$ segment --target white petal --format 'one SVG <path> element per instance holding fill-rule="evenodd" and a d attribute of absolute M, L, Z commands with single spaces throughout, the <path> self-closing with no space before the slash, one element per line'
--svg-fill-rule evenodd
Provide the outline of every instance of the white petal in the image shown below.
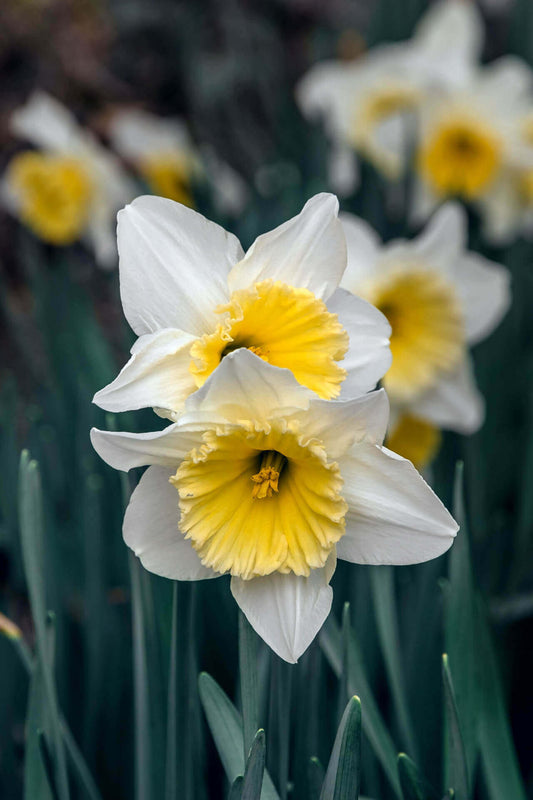
<path fill-rule="evenodd" d="M 227 419 L 228 421 L 247 420 L 266 421 L 276 412 L 282 409 L 305 409 L 316 395 L 310 390 L 298 383 L 290 370 L 276 367 L 267 363 L 247 349 L 243 348 L 227 355 L 201 388 L 188 398 L 185 405 L 184 421 L 209 418 L 213 420 Z"/>
<path fill-rule="evenodd" d="M 356 442 L 364 441 L 379 445 L 383 442 L 389 421 L 389 402 L 385 390 L 381 389 L 355 399 L 330 401 L 314 397 L 307 410 L 295 415 L 290 419 L 302 418 L 302 429 L 308 437 L 321 440 L 330 460 L 337 460 Z"/>
<path fill-rule="evenodd" d="M 522 223 L 523 215 L 523 203 L 516 189 L 516 180 L 503 175 L 501 179 L 496 181 L 479 203 L 483 217 L 483 231 L 485 236 L 490 243 L 500 246 L 504 246 L 513 242 Z"/>
<path fill-rule="evenodd" d="M 484 40 L 484 29 L 482 17 L 474 3 L 461 0 L 440 0 L 427 11 L 417 26 L 414 36 L 413 44 L 419 54 L 426 62 L 431 75 L 443 83 L 461 86 L 468 77 L 469 71 L 479 60 Z"/>
<path fill-rule="evenodd" d="M 341 386 L 341 398 L 353 397 L 371 390 L 389 369 L 392 359 L 389 340 L 391 329 L 386 317 L 372 305 L 342 289 L 338 289 L 327 303 L 329 311 L 338 315 L 339 320 L 349 335 L 349 349 L 344 359 L 338 364 L 347 371 L 347 375 Z"/>
<path fill-rule="evenodd" d="M 466 358 L 463 363 L 453 372 L 443 377 L 436 386 L 411 405 L 409 409 L 412 413 L 436 424 L 437 426 L 464 434 L 474 433 L 482 425 L 484 418 L 484 400 L 476 386 L 470 361 Z"/>
<path fill-rule="evenodd" d="M 476 253 L 470 252 L 457 261 L 454 279 L 462 302 L 466 328 L 467 341 L 471 344 L 479 342 L 491 333 L 499 323 L 509 308 L 511 302 L 510 279 L 510 273 L 505 267 L 488 260 Z"/>
<path fill-rule="evenodd" d="M 252 626 L 275 653 L 287 662 L 295 663 L 311 643 L 321 628 L 331 609 L 333 593 L 329 583 L 331 576 L 331 569 L 327 564 L 324 568 L 313 570 L 308 578 L 287 574 L 276 573 L 246 581 L 233 577 L 231 583 L 231 591 L 239 606 Z"/>
<path fill-rule="evenodd" d="M 95 214 L 91 213 L 87 228 L 87 238 L 93 250 L 96 261 L 99 267 L 103 269 L 110 270 L 116 268 L 118 264 L 118 254 L 115 230 L 115 222 L 116 208 L 112 209 L 107 214 L 102 205 L 100 208 L 95 208 Z"/>
<path fill-rule="evenodd" d="M 218 321 L 214 308 L 228 300 L 227 275 L 233 264 L 242 257 L 242 249 L 236 237 L 191 209 L 169 199 L 148 196 L 138 198 L 119 213 L 117 234 L 120 260 L 120 286 L 124 313 L 134 331 L 139 335 L 170 327 L 179 328 L 195 335 L 202 335 L 213 330 Z"/>
<path fill-rule="evenodd" d="M 126 543 L 140 559 L 144 567 L 151 572 L 164 577 L 176 580 L 196 580 L 218 577 L 217 573 L 203 566 L 190 541 L 185 538 L 178 528 L 179 512 L 177 489 L 168 482 L 173 473 L 167 468 L 152 465 L 143 475 L 132 495 L 124 517 L 123 534 Z"/>
<path fill-rule="evenodd" d="M 414 256 L 427 265 L 448 275 L 455 266 L 462 254 L 466 245 L 467 227 L 466 212 L 459 204 L 450 202 L 440 207 L 434 214 L 422 232 L 411 245 Z"/>
<path fill-rule="evenodd" d="M 155 464 L 172 468 L 176 470 L 179 463 L 191 450 L 201 444 L 201 437 L 206 425 L 185 424 L 175 423 L 160 431 L 140 434 L 126 432 L 102 431 L 95 428 L 91 429 L 91 441 L 95 450 L 106 463 L 116 469 L 126 471 L 135 467 Z"/>
<path fill-rule="evenodd" d="M 81 132 L 75 119 L 67 109 L 55 99 L 44 92 L 39 90 L 34 92 L 25 104 L 13 113 L 10 120 L 10 129 L 14 135 L 25 139 L 36 146 L 55 153 L 62 154 L 68 153 L 78 149 Z"/>
<path fill-rule="evenodd" d="M 197 387 L 189 370 L 191 360 L 190 348 L 195 339 L 192 335 L 173 329 L 166 329 L 153 334 L 144 335 L 137 340 L 131 358 L 113 382 L 96 393 L 93 402 L 108 411 L 118 412 L 149 407 L 156 407 L 172 411 L 179 411 L 189 394 L 195 391 Z"/>
<path fill-rule="evenodd" d="M 340 143 L 333 143 L 328 158 L 328 177 L 330 186 L 339 196 L 344 197 L 352 195 L 355 191 L 359 184 L 359 169 L 356 155 L 352 147 L 339 142 Z"/>
<path fill-rule="evenodd" d="M 449 513 L 410 462 L 384 448 L 367 444 L 353 446 L 350 454 L 338 462 L 344 479 L 343 495 L 349 506 L 346 518 L 346 532 L 337 545 L 337 557 L 353 562 L 364 564 L 409 564 L 423 562 L 439 556 L 451 546 L 458 527 Z"/>
<path fill-rule="evenodd" d="M 231 291 L 245 288 L 259 281 L 269 279 L 282 282 L 291 286 L 307 288 L 321 299 L 327 299 L 338 286 L 346 266 L 346 247 L 341 225 L 337 218 L 338 202 L 336 196 L 324 193 L 316 195 L 307 202 L 300 214 L 271 231 L 258 237 L 245 256 L 232 270 L 229 277 Z"/>
<path fill-rule="evenodd" d="M 161 118 L 137 108 L 127 108 L 114 113 L 111 119 L 108 132 L 114 148 L 124 157 L 134 162 L 155 155 L 179 153 L 187 153 L 191 148 L 190 139 L 185 125 L 179 120 L 175 118 Z"/>
<path fill-rule="evenodd" d="M 347 253 L 347 266 L 341 281 L 341 287 L 357 295 L 362 281 L 373 276 L 381 245 L 381 241 L 378 235 L 368 223 L 359 217 L 346 213 L 341 213 L 339 217 L 346 237 Z"/>
<path fill-rule="evenodd" d="M 506 115 L 516 113 L 522 110 L 522 106 L 529 109 L 529 96 L 533 87 L 533 73 L 525 61 L 516 56 L 507 55 L 497 59 L 484 67 L 479 84 L 476 90 L 480 99 L 492 105 L 504 119 Z"/>

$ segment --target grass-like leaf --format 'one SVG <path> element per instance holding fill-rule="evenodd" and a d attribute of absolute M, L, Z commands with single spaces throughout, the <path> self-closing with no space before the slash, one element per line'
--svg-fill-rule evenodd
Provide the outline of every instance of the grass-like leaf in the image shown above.
<path fill-rule="evenodd" d="M 403 800 L 440 800 L 440 795 L 436 793 L 428 783 L 423 778 L 414 762 L 405 753 L 400 753 L 398 757 L 398 770 L 403 797 Z"/>
<path fill-rule="evenodd" d="M 442 669 L 444 688 L 446 718 L 448 731 L 449 773 L 449 778 L 457 800 L 469 800 L 469 786 L 467 766 L 463 740 L 459 720 L 452 677 L 449 667 L 447 655 L 443 654 Z"/>
<path fill-rule="evenodd" d="M 265 733 L 262 729 L 257 731 L 250 750 L 246 765 L 242 787 L 242 800 L 260 800 L 265 766 L 266 746 Z"/>
<path fill-rule="evenodd" d="M 358 697 L 352 697 L 346 707 L 337 732 L 320 797 L 320 800 L 356 800 L 359 796 L 360 779 L 361 725 L 361 703 Z"/>

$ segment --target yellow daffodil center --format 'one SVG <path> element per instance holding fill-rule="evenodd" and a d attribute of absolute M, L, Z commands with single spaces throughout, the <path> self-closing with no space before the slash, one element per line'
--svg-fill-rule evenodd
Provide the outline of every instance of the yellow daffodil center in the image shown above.
<path fill-rule="evenodd" d="M 232 294 L 229 303 L 216 309 L 223 319 L 214 333 L 205 335 L 196 341 L 191 348 L 191 371 L 199 388 L 227 354 L 238 348 L 248 348 L 264 360 L 276 366 L 290 369 L 298 381 L 327 400 L 339 395 L 341 383 L 345 376 L 345 370 L 336 363 L 344 357 L 349 344 L 348 335 L 335 314 L 329 313 L 324 303 L 308 290 L 266 280 Z"/>
<path fill-rule="evenodd" d="M 412 462 L 417 469 L 424 469 L 435 457 L 439 449 L 442 437 L 440 431 L 430 423 L 410 414 L 402 413 L 388 434 L 385 442 L 387 447 Z"/>
<path fill-rule="evenodd" d="M 154 194 L 179 202 L 190 207 L 194 206 L 191 190 L 191 168 L 186 158 L 181 158 L 173 154 L 154 156 L 144 159 L 140 166 L 140 171 Z"/>
<path fill-rule="evenodd" d="M 342 481 L 337 464 L 329 461 L 321 442 L 303 437 L 296 424 L 279 421 L 264 429 L 249 423 L 229 426 L 205 433 L 202 447 L 190 452 L 171 479 L 179 494 L 180 530 L 191 542 L 203 564 L 221 573 L 229 573 L 247 579 L 276 572 L 309 576 L 311 569 L 322 567 L 345 528 L 344 517 L 348 507 L 341 495 Z"/>
<path fill-rule="evenodd" d="M 419 169 L 436 193 L 444 196 L 457 195 L 470 200 L 481 196 L 488 188 L 496 175 L 501 163 L 501 143 L 497 134 L 486 125 L 471 117 L 466 117 L 455 120 L 449 120 L 438 126 L 422 148 L 419 155 Z"/>
<path fill-rule="evenodd" d="M 419 102 L 420 96 L 419 91 L 412 86 L 399 81 L 391 81 L 381 84 L 368 93 L 357 113 L 352 130 L 353 144 L 392 177 L 397 177 L 401 166 L 396 155 L 381 147 L 376 140 L 376 129 L 393 115 L 413 110 Z"/>
<path fill-rule="evenodd" d="M 414 266 L 393 270 L 364 288 L 363 295 L 387 317 L 392 329 L 391 339 L 392 364 L 382 381 L 393 401 L 408 402 L 433 385 L 441 374 L 453 369 L 460 361 L 464 352 L 464 336 L 461 310 L 453 288 L 447 281 L 434 271 Z"/>
<path fill-rule="evenodd" d="M 88 174 L 81 163 L 75 159 L 66 158 L 29 151 L 14 157 L 9 166 L 7 177 L 9 187 L 17 199 L 20 215 L 25 224 L 42 239 L 56 245 L 67 245 L 78 239 L 87 223 L 92 195 L 92 184 Z"/>

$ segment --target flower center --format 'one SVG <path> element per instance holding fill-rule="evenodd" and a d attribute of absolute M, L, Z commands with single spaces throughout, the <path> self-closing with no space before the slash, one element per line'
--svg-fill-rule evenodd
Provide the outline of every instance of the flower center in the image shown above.
<path fill-rule="evenodd" d="M 261 460 L 261 467 L 258 473 L 251 476 L 251 480 L 256 484 L 253 489 L 252 493 L 252 497 L 256 499 L 263 499 L 267 497 L 272 497 L 273 492 L 279 492 L 278 483 L 281 472 L 287 460 L 282 454 L 275 451 L 264 451 Z"/>
<path fill-rule="evenodd" d="M 499 138 L 495 132 L 477 120 L 465 118 L 454 121 L 447 121 L 435 130 L 427 143 L 423 146 L 419 155 L 419 169 L 438 194 L 445 195 L 458 195 L 472 200 L 483 194 L 495 177 L 501 162 L 501 144 Z"/>
<path fill-rule="evenodd" d="M 191 166 L 186 159 L 172 154 L 151 156 L 144 159 L 140 166 L 140 171 L 154 194 L 179 202 L 192 208 L 194 204 L 191 189 Z"/>
<path fill-rule="evenodd" d="M 416 468 L 420 470 L 426 467 L 435 457 L 439 449 L 442 437 L 439 430 L 430 423 L 410 414 L 401 413 L 396 422 L 388 433 L 385 444 L 390 449 L 412 462 Z"/>
<path fill-rule="evenodd" d="M 204 445 L 188 454 L 170 481 L 178 489 L 180 512 L 179 530 L 191 541 L 203 564 L 221 573 L 229 573 L 248 579 L 277 571 L 308 576 L 311 569 L 323 567 L 331 551 L 344 532 L 344 517 L 348 507 L 341 495 L 342 481 L 337 464 L 328 460 L 322 444 L 301 435 L 297 424 L 278 421 L 262 430 L 251 422 L 228 426 L 204 434 Z"/>
<path fill-rule="evenodd" d="M 433 385 L 441 374 L 451 370 L 459 364 L 464 352 L 464 335 L 462 314 L 453 287 L 434 271 L 414 266 L 393 270 L 381 278 L 373 281 L 364 289 L 363 296 L 375 305 L 387 317 L 392 329 L 391 339 L 392 364 L 382 382 L 394 402 L 408 402 Z"/>
<path fill-rule="evenodd" d="M 229 303 L 215 310 L 224 318 L 213 333 L 205 335 L 192 344 L 190 370 L 198 386 L 202 385 L 225 355 L 241 347 L 247 348 L 264 360 L 276 366 L 290 369 L 298 381 L 326 400 L 336 397 L 346 373 L 336 362 L 342 360 L 348 348 L 348 335 L 334 314 L 330 313 L 323 302 L 307 289 L 295 288 L 282 283 L 266 280 L 232 294 Z"/>
<path fill-rule="evenodd" d="M 14 157 L 9 166 L 7 178 L 8 184 L 18 200 L 21 218 L 36 234 L 46 241 L 58 245 L 67 245 L 78 239 L 86 226 L 92 197 L 92 187 L 90 178 L 81 163 L 74 159 L 48 155 L 32 151 L 28 151 Z"/>
<path fill-rule="evenodd" d="M 420 99 L 420 93 L 414 87 L 399 81 L 390 81 L 385 84 L 380 84 L 367 94 L 357 112 L 352 131 L 352 138 L 354 145 L 370 159 L 376 161 L 381 168 L 390 173 L 392 177 L 398 174 L 400 164 L 396 155 L 382 147 L 376 139 L 379 126 L 386 122 L 394 115 L 411 111 L 415 108 Z"/>

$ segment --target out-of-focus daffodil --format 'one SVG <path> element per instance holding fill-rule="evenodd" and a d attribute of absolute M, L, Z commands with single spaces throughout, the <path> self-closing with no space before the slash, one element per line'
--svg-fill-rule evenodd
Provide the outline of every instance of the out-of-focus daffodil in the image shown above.
<path fill-rule="evenodd" d="M 476 387 L 467 348 L 482 340 L 497 326 L 510 304 L 509 274 L 506 269 L 466 249 L 466 214 L 459 205 L 448 203 L 437 212 L 421 235 L 412 241 L 397 241 L 384 246 L 374 231 L 360 219 L 347 214 L 340 215 L 347 239 L 348 265 L 340 285 L 375 304 L 389 320 L 392 330 L 391 337 L 392 365 L 382 382 L 391 400 L 390 446 L 411 459 L 420 467 L 428 463 L 439 446 L 439 427 L 465 433 L 474 432 L 483 421 L 483 401 Z"/>
<path fill-rule="evenodd" d="M 97 260 L 102 267 L 114 267 L 117 259 L 114 225 L 116 211 L 135 195 L 135 188 L 120 166 L 117 160 L 96 141 L 89 132 L 81 128 L 69 111 L 57 101 L 40 90 L 12 115 L 10 123 L 13 134 L 33 144 L 38 150 L 26 151 L 14 156 L 9 164 L 2 183 L 2 196 L 7 207 L 14 213 L 40 238 L 55 245 L 68 245 L 80 239 L 88 240 L 94 249 Z"/>
<path fill-rule="evenodd" d="M 388 421 L 388 403 L 383 390 L 352 400 L 332 402 L 323 400 L 297 382 L 291 372 L 271 366 L 244 348 L 227 355 L 201 388 L 187 400 L 180 420 L 158 433 L 142 434 L 92 431 L 92 443 L 102 458 L 114 468 L 124 470 L 151 464 L 133 494 L 124 518 L 124 539 L 148 570 L 172 579 L 196 580 L 230 573 L 232 594 L 254 628 L 275 652 L 288 662 L 295 662 L 313 640 L 329 612 L 333 596 L 329 584 L 338 558 L 362 564 L 405 564 L 426 561 L 443 553 L 451 545 L 458 526 L 410 463 L 381 446 Z"/>
<path fill-rule="evenodd" d="M 496 242 L 506 239 L 517 226 L 517 208 L 526 204 L 528 187 L 527 176 L 533 169 L 533 151 L 525 136 L 527 115 L 531 108 L 531 91 L 533 87 L 533 74 L 525 63 L 514 57 L 504 57 L 476 71 L 462 88 L 453 92 L 434 93 L 421 107 L 418 149 L 415 164 L 417 178 L 413 199 L 413 218 L 416 223 L 422 221 L 445 199 L 456 197 L 477 207 L 483 218 L 487 237 Z"/>
<path fill-rule="evenodd" d="M 330 177 L 339 193 L 346 194 L 353 190 L 357 176 L 354 149 L 362 154 L 390 179 L 398 178 L 404 168 L 414 142 L 413 111 L 417 114 L 428 93 L 445 87 L 450 88 L 463 85 L 478 59 L 482 40 L 482 23 L 474 4 L 457 0 L 442 0 L 433 6 L 421 20 L 412 38 L 406 42 L 379 46 L 353 61 L 324 62 L 313 67 L 297 87 L 296 97 L 302 112 L 309 117 L 321 117 L 334 146 L 331 161 Z"/>
<path fill-rule="evenodd" d="M 215 205 L 221 213 L 238 214 L 247 201 L 247 191 L 244 181 L 233 169 L 218 158 L 213 149 L 207 146 L 194 147 L 185 124 L 177 118 L 162 118 L 137 108 L 125 108 L 115 112 L 110 120 L 109 133 L 114 148 L 134 165 L 146 182 L 152 193 L 194 207 L 193 192 L 194 184 L 206 181 L 210 187 Z"/>
<path fill-rule="evenodd" d="M 95 395 L 95 403 L 112 412 L 152 406 L 168 418 L 175 419 L 187 397 L 201 386 L 229 353 L 243 346 L 268 363 L 290 369 L 298 381 L 323 398 L 352 397 L 372 389 L 390 366 L 389 323 L 372 305 L 338 287 L 346 267 L 346 242 L 338 217 L 338 201 L 332 194 L 314 196 L 297 216 L 258 238 L 245 255 L 237 238 L 191 209 L 167 199 L 145 196 L 137 199 L 118 214 L 118 237 L 121 296 L 126 317 L 139 338 L 132 349 L 132 357 L 115 380 Z"/>

